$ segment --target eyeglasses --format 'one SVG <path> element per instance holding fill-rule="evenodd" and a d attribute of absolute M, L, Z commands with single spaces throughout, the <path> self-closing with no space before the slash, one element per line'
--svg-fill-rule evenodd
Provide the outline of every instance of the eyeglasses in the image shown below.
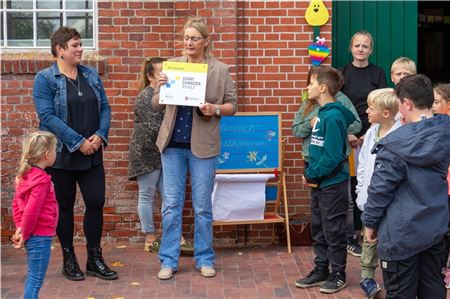
<path fill-rule="evenodd" d="M 196 42 L 200 40 L 205 39 L 204 37 L 194 36 L 184 36 L 184 41 L 186 41 L 186 42 L 190 40 L 194 42 Z"/>

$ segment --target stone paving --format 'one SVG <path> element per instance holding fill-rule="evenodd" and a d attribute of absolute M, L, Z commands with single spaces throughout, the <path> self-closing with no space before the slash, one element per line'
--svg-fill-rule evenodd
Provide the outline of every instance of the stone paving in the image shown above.
<path fill-rule="evenodd" d="M 295 288 L 294 281 L 312 270 L 314 254 L 311 247 L 293 247 L 293 253 L 288 255 L 286 247 L 272 245 L 264 247 L 233 247 L 216 249 L 216 265 L 217 275 L 213 278 L 203 278 L 195 269 L 192 257 L 181 257 L 179 270 L 170 281 L 161 281 L 156 278 L 156 274 L 159 269 L 159 261 L 157 255 L 144 252 L 142 244 L 111 244 L 103 246 L 104 257 L 119 274 L 119 279 L 114 281 L 104 281 L 94 277 L 86 277 L 85 281 L 75 282 L 66 280 L 61 273 L 62 255 L 58 245 L 53 251 L 46 279 L 40 293 L 41 299 L 62 298 L 86 298 L 93 299 L 108 298 L 115 299 L 124 298 L 128 299 L 147 298 L 273 298 L 338 298 L 343 299 L 366 298 L 359 287 L 360 272 L 359 267 L 359 258 L 348 255 L 347 278 L 349 286 L 336 294 L 331 295 L 321 294 L 318 288 L 304 289 Z M 26 274 L 26 256 L 24 250 L 17 250 L 7 245 L 3 245 L 1 255 L 1 298 L 10 299 L 21 298 Z M 75 248 L 82 270 L 86 260 L 85 246 L 78 244 Z M 377 272 L 377 280 L 381 283 L 381 273 Z M 383 294 L 377 298 L 384 298 Z"/>

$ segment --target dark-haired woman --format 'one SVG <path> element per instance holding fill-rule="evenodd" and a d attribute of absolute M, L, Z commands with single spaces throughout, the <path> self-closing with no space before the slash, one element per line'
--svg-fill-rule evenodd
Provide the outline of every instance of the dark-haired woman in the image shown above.
<path fill-rule="evenodd" d="M 51 175 L 59 207 L 59 215 L 57 233 L 63 252 L 63 274 L 67 279 L 76 281 L 84 279 L 84 275 L 79 266 L 73 247 L 74 219 L 74 207 L 76 196 L 76 187 L 78 183 L 85 205 L 85 210 L 83 222 L 83 228 L 87 243 L 87 253 L 86 274 L 109 280 L 118 279 L 118 274 L 107 266 L 102 256 L 101 241 L 103 226 L 103 214 L 102 210 L 105 202 L 105 176 L 102 151 L 103 147 L 107 145 L 111 110 L 100 78 L 96 70 L 92 67 L 81 65 L 81 59 L 83 51 L 81 37 L 76 29 L 62 26 L 50 37 L 51 43 L 51 51 L 56 60 L 52 66 L 39 72 L 36 76 L 33 91 L 33 99 L 40 122 L 40 129 L 48 131 L 57 136 L 57 156 L 54 166 L 45 170 Z"/>

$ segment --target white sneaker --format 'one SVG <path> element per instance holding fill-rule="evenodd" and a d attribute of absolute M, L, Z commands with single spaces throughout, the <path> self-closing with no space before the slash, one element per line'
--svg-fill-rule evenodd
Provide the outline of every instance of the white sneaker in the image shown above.
<path fill-rule="evenodd" d="M 215 269 L 211 266 L 202 266 L 200 270 L 202 276 L 205 277 L 209 277 L 207 278 L 213 277 L 217 274 L 216 273 Z"/>
<path fill-rule="evenodd" d="M 173 275 L 173 271 L 172 268 L 161 268 L 157 275 L 157 277 L 161 280 L 166 280 L 171 279 Z"/>

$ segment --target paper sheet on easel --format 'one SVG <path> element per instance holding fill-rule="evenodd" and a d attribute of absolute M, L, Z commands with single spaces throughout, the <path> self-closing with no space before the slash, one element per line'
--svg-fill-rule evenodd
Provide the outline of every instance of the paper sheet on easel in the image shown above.
<path fill-rule="evenodd" d="M 224 221 L 232 220 L 236 221 L 255 220 L 260 220 L 264 219 L 265 200 L 266 200 L 265 188 L 267 180 L 275 177 L 275 174 L 218 174 L 215 178 L 214 190 L 212 196 L 213 216 L 213 220 Z"/>

